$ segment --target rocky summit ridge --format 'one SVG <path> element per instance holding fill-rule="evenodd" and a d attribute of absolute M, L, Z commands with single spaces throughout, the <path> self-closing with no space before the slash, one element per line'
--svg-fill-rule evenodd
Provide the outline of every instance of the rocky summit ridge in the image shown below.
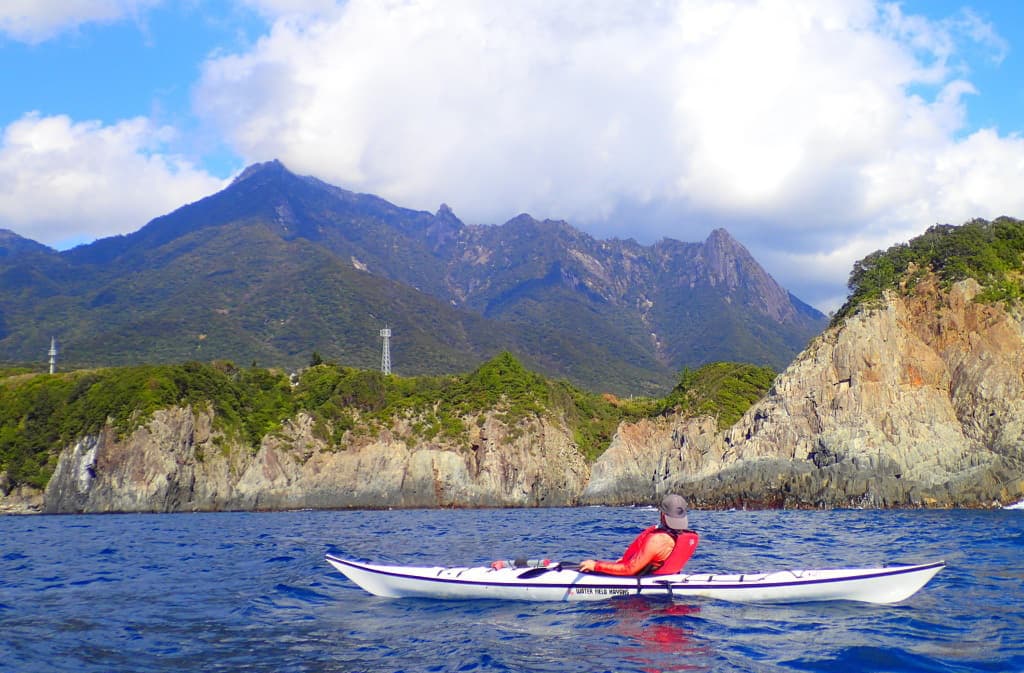
<path fill-rule="evenodd" d="M 446 204 L 433 213 L 401 207 L 374 195 L 357 193 L 291 172 L 278 160 L 250 166 L 223 190 L 157 218 L 136 231 L 60 252 L 0 233 L 0 364 L 38 361 L 41 343 L 56 335 L 64 368 L 222 359 L 295 369 L 308 363 L 314 351 L 329 361 L 372 369 L 380 360 L 379 328 L 391 325 L 394 371 L 407 376 L 467 371 L 506 349 L 536 370 L 599 393 L 659 395 L 670 389 L 679 369 L 722 360 L 749 362 L 783 368 L 827 323 L 826 317 L 783 290 L 738 241 L 720 228 L 701 243 L 666 240 L 647 245 L 620 239 L 598 240 L 565 222 L 520 215 L 501 225 L 463 223 Z"/>

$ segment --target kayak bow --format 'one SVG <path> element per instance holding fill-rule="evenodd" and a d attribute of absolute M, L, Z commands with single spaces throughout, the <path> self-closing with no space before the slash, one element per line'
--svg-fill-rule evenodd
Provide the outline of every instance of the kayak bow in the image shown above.
<path fill-rule="evenodd" d="M 746 574 L 697 573 L 659 576 L 625 577 L 581 572 L 559 567 L 525 578 L 522 569 L 508 568 L 497 570 L 487 567 L 414 567 L 379 565 L 351 561 L 327 554 L 327 562 L 371 595 L 397 598 L 412 597 L 446 599 L 490 599 L 548 601 L 600 600 L 625 595 L 711 598 L 744 603 L 785 603 L 844 600 L 886 604 L 905 600 L 918 591 L 946 565 L 944 561 L 918 565 L 849 569 L 793 570 Z"/>

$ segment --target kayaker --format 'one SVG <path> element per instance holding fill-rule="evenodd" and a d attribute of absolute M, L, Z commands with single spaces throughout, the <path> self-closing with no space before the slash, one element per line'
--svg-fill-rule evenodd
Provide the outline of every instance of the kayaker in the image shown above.
<path fill-rule="evenodd" d="M 680 572 L 695 551 L 699 540 L 698 534 L 689 529 L 687 503 L 681 495 L 669 494 L 664 497 L 660 506 L 660 524 L 646 529 L 635 538 L 618 561 L 583 560 L 579 567 L 581 571 L 623 576 L 651 574 L 672 574 Z"/>

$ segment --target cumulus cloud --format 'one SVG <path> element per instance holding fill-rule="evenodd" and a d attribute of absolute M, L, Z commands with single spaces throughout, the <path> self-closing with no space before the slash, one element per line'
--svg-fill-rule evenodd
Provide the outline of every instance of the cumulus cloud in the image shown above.
<path fill-rule="evenodd" d="M 176 135 L 170 127 L 157 127 L 145 118 L 128 119 L 109 126 L 93 121 L 76 123 L 66 116 L 42 116 L 32 112 L 5 127 L 0 144 L 0 227 L 12 229 L 21 235 L 55 247 L 65 247 L 97 237 L 135 231 L 147 221 L 224 187 L 223 183 L 181 157 L 167 153 L 165 147 Z M 88 239 L 80 239 L 88 231 Z"/>
<path fill-rule="evenodd" d="M 483 3 L 472 0 L 352 1 L 302 17 L 288 0 L 250 0 L 280 11 L 271 31 L 248 52 L 208 60 L 195 93 L 195 108 L 249 161 L 279 158 L 292 168 L 352 189 L 375 192 L 404 205 L 430 209 L 444 200 L 469 222 L 501 222 L 520 212 L 568 220 L 601 235 L 700 240 L 714 226 L 725 226 L 798 295 L 826 309 L 840 304 L 851 263 L 861 255 L 920 233 L 933 223 L 1024 212 L 1022 183 L 1021 139 L 985 130 L 963 137 L 967 101 L 974 92 L 961 51 L 967 44 L 1001 59 L 1007 47 L 991 27 L 967 11 L 938 22 L 904 14 L 899 6 L 862 0 L 748 1 L 688 0 L 670 3 L 548 2 Z"/>
<path fill-rule="evenodd" d="M 145 10 L 159 4 L 163 0 L 4 0 L 0 5 L 0 33 L 12 39 L 33 44 L 41 42 L 86 23 L 96 22 L 105 23 L 137 17 Z"/>

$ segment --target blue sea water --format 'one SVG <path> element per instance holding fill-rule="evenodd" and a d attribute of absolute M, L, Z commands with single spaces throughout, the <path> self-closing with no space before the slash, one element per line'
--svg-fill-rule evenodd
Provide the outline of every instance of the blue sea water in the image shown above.
<path fill-rule="evenodd" d="M 702 533 L 702 544 L 687 570 L 720 572 L 916 563 L 945 559 L 949 565 L 917 595 L 893 607 L 843 603 L 747 607 L 713 600 L 676 600 L 632 597 L 594 603 L 473 602 L 381 599 L 367 595 L 323 562 L 325 552 L 363 560 L 413 565 L 460 565 L 522 555 L 569 560 L 616 557 L 637 532 L 657 519 L 653 508 L 592 508 L 511 510 L 322 511 L 156 515 L 0 516 L 0 670 L 8 673 L 89 672 L 273 671 L 277 672 L 576 671 L 865 671 L 911 673 L 938 671 L 1024 672 L 1024 511 L 823 511 L 691 512 L 691 524 Z"/>

